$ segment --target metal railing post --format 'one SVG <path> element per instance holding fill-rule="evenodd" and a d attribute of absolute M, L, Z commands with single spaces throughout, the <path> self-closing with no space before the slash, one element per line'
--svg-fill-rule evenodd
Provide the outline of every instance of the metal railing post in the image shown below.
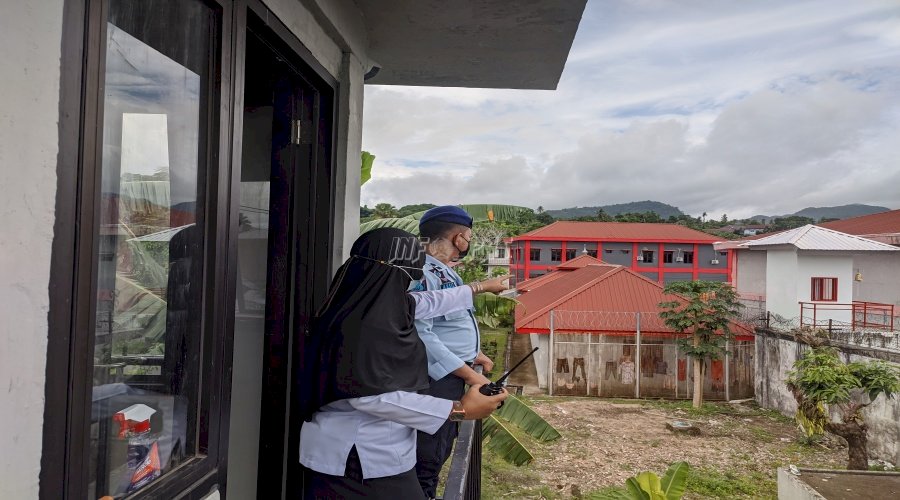
<path fill-rule="evenodd" d="M 636 348 L 635 371 L 636 375 L 635 380 L 635 398 L 639 399 L 640 397 L 641 362 L 641 313 L 637 312 L 636 315 Z"/>
<path fill-rule="evenodd" d="M 553 364 L 554 358 L 554 340 L 555 318 L 554 310 L 551 310 L 549 314 L 550 337 L 549 340 L 548 368 L 547 377 L 548 394 L 553 397 L 553 383 L 555 376 Z"/>
<path fill-rule="evenodd" d="M 725 400 L 730 402 L 730 362 L 731 354 L 730 348 L 731 344 L 729 340 L 726 340 L 725 349 L 725 364 L 724 368 L 725 370 Z"/>

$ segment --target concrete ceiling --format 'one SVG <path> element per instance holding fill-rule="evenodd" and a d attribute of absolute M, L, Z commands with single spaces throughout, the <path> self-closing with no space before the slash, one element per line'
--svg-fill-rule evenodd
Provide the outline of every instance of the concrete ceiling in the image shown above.
<path fill-rule="evenodd" d="M 368 58 L 382 69 L 365 83 L 373 84 L 528 89 L 556 89 L 587 0 L 354 0 L 364 16 L 369 44 Z"/>

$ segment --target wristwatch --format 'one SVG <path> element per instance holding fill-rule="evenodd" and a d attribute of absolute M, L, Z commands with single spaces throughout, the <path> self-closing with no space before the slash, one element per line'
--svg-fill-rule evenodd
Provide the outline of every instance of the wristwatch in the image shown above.
<path fill-rule="evenodd" d="M 463 407 L 461 401 L 453 401 L 453 406 L 448 418 L 450 421 L 457 422 L 461 421 L 465 419 L 466 411 Z"/>

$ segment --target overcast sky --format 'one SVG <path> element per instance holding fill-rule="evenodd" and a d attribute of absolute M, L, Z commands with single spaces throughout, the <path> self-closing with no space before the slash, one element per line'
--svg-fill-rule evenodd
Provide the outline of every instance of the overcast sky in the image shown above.
<path fill-rule="evenodd" d="M 791 213 L 805 207 L 863 203 L 900 208 L 900 1 L 785 1 L 645 0 L 607 2 L 589 0 L 560 82 L 556 91 L 366 86 L 363 147 L 377 156 L 372 179 L 362 189 L 362 203 L 389 202 L 398 206 L 415 203 L 507 203 L 549 209 L 654 200 L 672 204 L 693 215 L 742 217 Z"/>

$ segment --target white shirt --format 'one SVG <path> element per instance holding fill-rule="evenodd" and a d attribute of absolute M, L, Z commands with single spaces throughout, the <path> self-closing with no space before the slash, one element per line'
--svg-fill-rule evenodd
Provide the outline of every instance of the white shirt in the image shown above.
<path fill-rule="evenodd" d="M 404 391 L 395 391 L 384 394 L 340 400 L 330 403 L 314 413 L 310 422 L 304 422 L 301 429 L 299 461 L 305 466 L 318 472 L 336 476 L 344 476 L 347 457 L 354 444 L 359 455 L 364 479 L 392 476 L 411 470 L 416 462 L 416 430 L 434 434 L 447 419 L 452 407 L 452 401 Z M 416 302 L 416 319 L 440 316 L 455 311 L 472 308 L 472 290 L 465 286 L 446 290 L 410 292 Z"/>

